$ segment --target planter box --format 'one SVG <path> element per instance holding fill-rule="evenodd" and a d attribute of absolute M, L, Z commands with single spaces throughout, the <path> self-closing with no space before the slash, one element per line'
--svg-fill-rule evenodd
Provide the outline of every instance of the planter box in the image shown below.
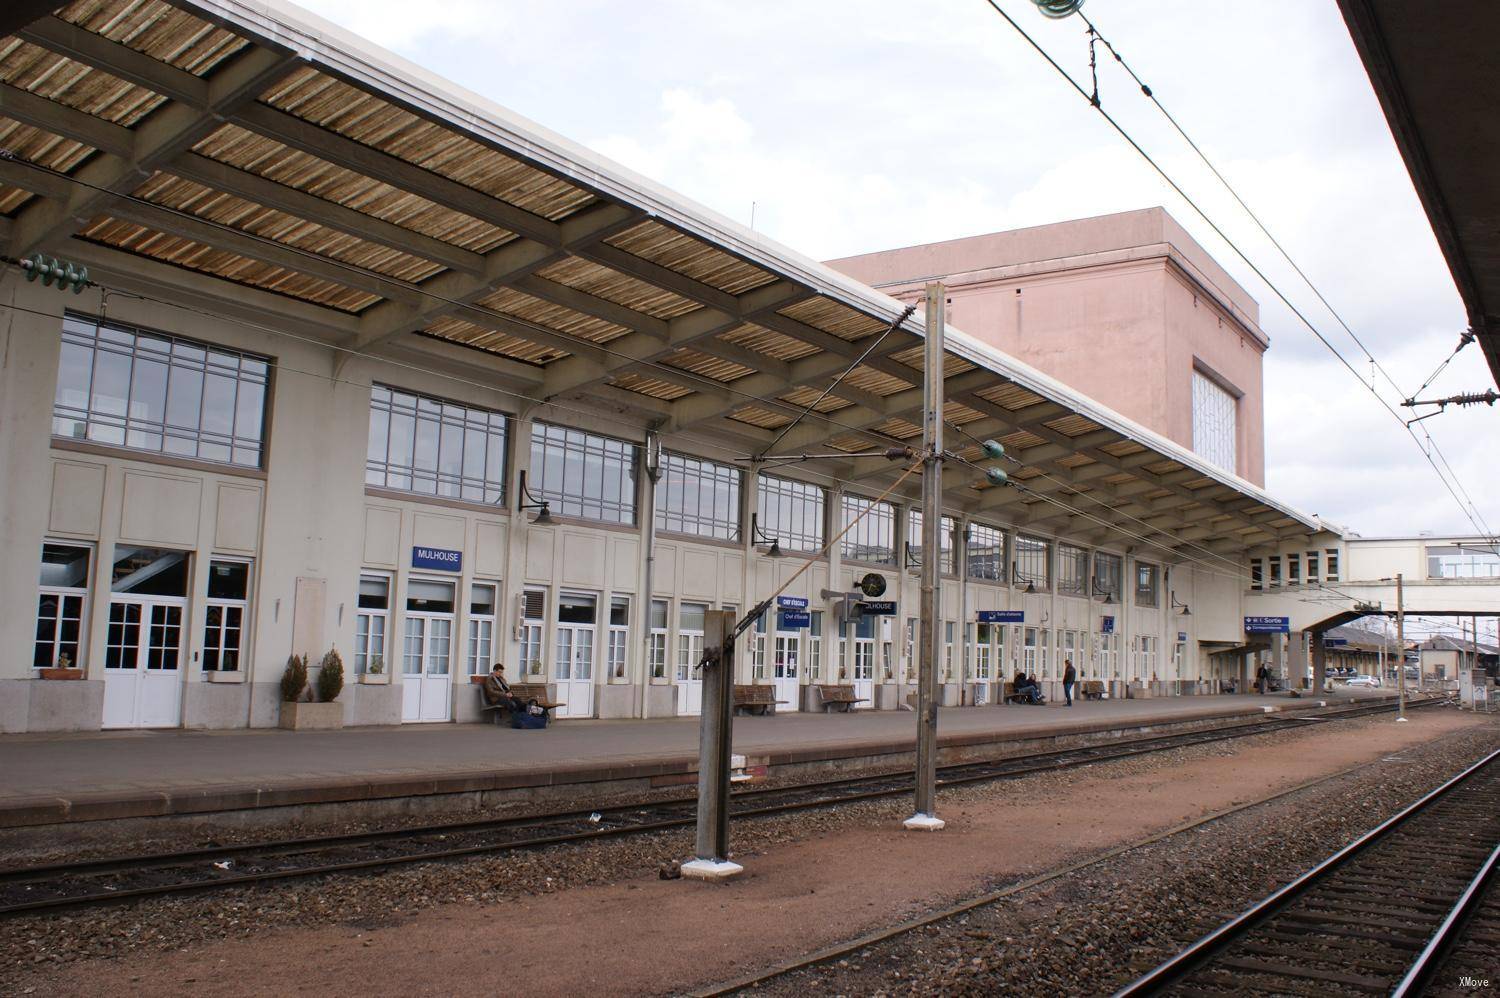
<path fill-rule="evenodd" d="M 343 728 L 344 705 L 336 701 L 331 703 L 301 702 L 282 702 L 279 719 L 279 727 L 291 730 L 329 730 Z"/>
<path fill-rule="evenodd" d="M 80 668 L 70 668 L 48 667 L 36 670 L 39 678 L 45 680 L 84 680 L 84 670 Z"/>
<path fill-rule="evenodd" d="M 228 671 L 212 670 L 203 672 L 206 681 L 213 683 L 222 683 L 239 684 L 245 681 L 243 674 L 238 671 Z"/>
<path fill-rule="evenodd" d="M 360 685 L 389 685 L 391 678 L 389 673 L 383 673 L 375 674 L 366 673 L 358 675 L 357 680 Z"/>
<path fill-rule="evenodd" d="M 487 677 L 486 675 L 469 675 L 469 683 L 472 685 L 482 685 Z"/>

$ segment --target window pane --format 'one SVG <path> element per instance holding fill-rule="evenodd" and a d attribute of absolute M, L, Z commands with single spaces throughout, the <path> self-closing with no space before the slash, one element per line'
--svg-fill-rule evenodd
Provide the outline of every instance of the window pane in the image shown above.
<path fill-rule="evenodd" d="M 840 545 L 842 558 L 887 565 L 895 564 L 895 545 L 894 541 L 895 507 L 887 502 L 878 502 L 855 495 L 845 494 L 841 500 L 842 529 L 863 515 L 844 535 Z"/>
<path fill-rule="evenodd" d="M 661 456 L 661 476 L 657 486 L 657 505 L 656 520 L 658 529 L 726 540 L 737 540 L 739 536 L 741 473 L 738 469 L 707 460 L 665 452 Z"/>
<path fill-rule="evenodd" d="M 267 362 L 227 350 L 207 351 L 203 346 L 162 334 L 114 324 L 100 326 L 95 319 L 70 313 L 66 318 L 54 412 L 54 434 L 138 449 L 251 466 L 260 466 Z M 213 372 L 205 389 L 205 365 L 211 363 Z M 232 436 L 238 418 L 238 439 Z"/>
<path fill-rule="evenodd" d="M 89 548 L 57 544 L 43 544 L 40 584 L 51 588 L 87 588 L 89 563 L 91 552 Z"/>
<path fill-rule="evenodd" d="M 532 467 L 527 485 L 537 499 L 547 501 L 551 513 L 616 523 L 631 524 L 635 522 L 635 468 L 637 448 L 632 444 L 585 432 L 538 422 L 532 425 Z"/>
<path fill-rule="evenodd" d="M 823 547 L 826 495 L 822 488 L 804 482 L 763 474 L 759 478 L 757 502 L 758 523 L 764 538 L 776 540 L 786 550 L 816 551 Z"/>
<path fill-rule="evenodd" d="M 126 545 L 115 545 L 111 588 L 113 592 L 186 597 L 188 582 L 188 556 L 186 552 Z"/>
<path fill-rule="evenodd" d="M 509 422 L 504 415 L 376 385 L 372 386 L 366 472 L 366 482 L 383 487 L 478 502 L 499 503 L 504 498 L 506 442 Z"/>
<path fill-rule="evenodd" d="M 1232 474 L 1236 472 L 1237 401 L 1236 397 L 1204 374 L 1195 369 L 1192 379 L 1193 450 L 1207 461 Z"/>
<path fill-rule="evenodd" d="M 243 562 L 213 561 L 210 566 L 208 586 L 208 599 L 243 600 L 248 596 L 249 565 Z"/>

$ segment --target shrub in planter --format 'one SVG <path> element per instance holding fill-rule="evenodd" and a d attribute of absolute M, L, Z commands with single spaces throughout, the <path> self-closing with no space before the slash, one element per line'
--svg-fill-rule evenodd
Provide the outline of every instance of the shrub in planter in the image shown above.
<path fill-rule="evenodd" d="M 300 700 L 307 686 L 308 678 L 308 667 L 306 655 L 294 655 L 290 656 L 280 684 L 281 690 L 281 698 L 283 702 L 295 702 Z"/>
<path fill-rule="evenodd" d="M 333 702 L 338 696 L 344 684 L 344 671 L 341 657 L 335 648 L 324 655 L 320 663 L 320 671 L 317 677 L 317 691 L 319 700 L 326 703 Z"/>
<path fill-rule="evenodd" d="M 380 675 L 384 673 L 385 665 L 382 657 L 377 655 L 370 660 L 367 668 L 367 672 L 372 675 Z"/>

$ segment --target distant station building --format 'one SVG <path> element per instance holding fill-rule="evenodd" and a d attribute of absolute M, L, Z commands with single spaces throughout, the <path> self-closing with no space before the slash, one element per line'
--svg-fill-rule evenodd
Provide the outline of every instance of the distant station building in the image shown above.
<path fill-rule="evenodd" d="M 914 689 L 918 565 L 928 556 L 942 564 L 943 703 L 995 703 L 1018 671 L 1056 694 L 1066 660 L 1120 697 L 1244 690 L 1250 655 L 1307 655 L 1309 633 L 1363 600 L 1389 602 L 1390 557 L 1421 559 L 1422 539 L 1366 560 L 1342 532 L 1261 489 L 1261 351 L 1255 305 L 1160 209 L 951 243 L 928 264 L 877 257 L 821 266 L 298 9 L 275 2 L 109 0 L 33 17 L 38 3 L 0 10 L 0 237 L 13 260 L 0 277 L 0 647 L 0 731 L 263 727 L 279 722 L 279 680 L 289 656 L 341 653 L 350 680 L 340 697 L 345 724 L 439 723 L 479 717 L 477 678 L 501 660 L 512 679 L 544 684 L 566 718 L 637 718 L 699 713 L 704 613 L 755 608 L 814 559 L 741 640 L 737 681 L 771 687 L 782 711 L 817 708 L 821 686 L 846 686 L 865 708 L 896 709 Z M 949 464 L 940 551 L 922 551 L 918 480 L 883 452 L 921 442 L 923 316 L 897 321 L 919 283 L 942 275 L 955 287 L 944 372 L 949 447 L 978 462 L 982 438 L 1004 443 L 1012 486 L 993 486 L 970 465 Z M 854 597 L 856 582 L 873 574 L 887 587 L 881 599 Z M 839 455 L 814 461 L 756 461 L 767 453 Z M 1432 606 L 1455 591 L 1446 580 L 1425 580 Z M 803 419 L 798 414 L 846 369 L 850 374 Z"/>
<path fill-rule="evenodd" d="M 829 265 L 903 301 L 920 301 L 926 282 L 943 281 L 951 299 L 950 316 L 956 327 L 1055 378 L 1229 472 L 1258 485 L 1264 485 L 1263 356 L 1270 342 L 1258 324 L 1258 303 L 1161 207 L 883 251 L 831 261 Z"/>

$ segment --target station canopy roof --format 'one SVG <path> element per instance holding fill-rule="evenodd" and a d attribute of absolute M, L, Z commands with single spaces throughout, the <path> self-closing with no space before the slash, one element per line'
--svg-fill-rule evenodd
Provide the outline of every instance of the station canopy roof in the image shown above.
<path fill-rule="evenodd" d="M 1494 165 L 1500 153 L 1500 117 L 1495 114 L 1497 59 L 1494 40 L 1500 29 L 1500 4 L 1471 3 L 1445 15 L 1431 5 L 1398 0 L 1338 0 L 1343 16 L 1455 282 L 1497 385 L 1500 381 L 1500 186 L 1494 182 Z"/>
<path fill-rule="evenodd" d="M 525 399 L 589 406 L 673 434 L 711 439 L 735 453 L 756 454 L 900 315 L 902 304 L 787 249 L 296 7 L 275 2 L 84 0 L 39 16 L 27 0 L 0 16 L 0 184 L 0 239 L 14 260 L 39 249 L 86 265 L 100 283 L 330 345 L 468 378 Z M 1186 559 L 1230 554 L 1327 529 L 1324 524 L 1006 355 L 950 328 L 946 364 L 947 418 L 971 436 L 948 431 L 948 445 L 978 459 L 974 439 L 997 438 L 1020 463 L 1004 466 L 1027 490 L 987 486 L 979 471 L 951 463 L 944 477 L 949 507 L 1034 529 Z M 921 440 L 922 316 L 908 318 L 777 446 L 777 452 L 856 452 Z M 879 456 L 819 464 L 821 472 L 876 490 L 902 467 Z"/>

